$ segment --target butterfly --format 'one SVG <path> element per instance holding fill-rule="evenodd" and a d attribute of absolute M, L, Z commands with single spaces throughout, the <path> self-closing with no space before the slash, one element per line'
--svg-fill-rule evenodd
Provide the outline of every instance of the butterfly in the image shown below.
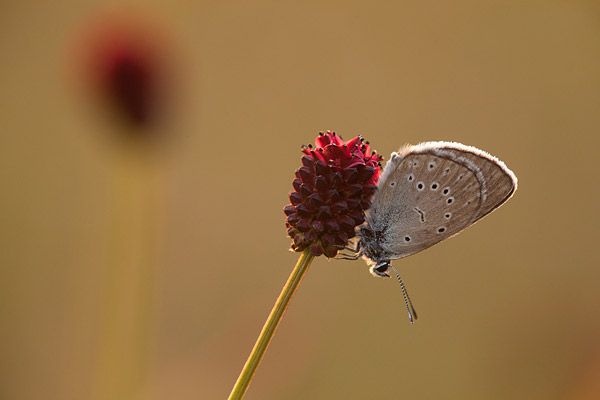
<path fill-rule="evenodd" d="M 347 248 L 355 254 L 347 258 L 356 259 L 363 257 L 370 265 L 370 272 L 376 277 L 389 277 L 387 271 L 391 268 L 400 283 L 411 323 L 416 319 L 417 315 L 400 276 L 391 264 L 391 260 L 399 259 L 424 250 L 458 233 L 487 215 L 506 202 L 517 190 L 517 179 L 514 173 L 499 159 L 480 149 L 458 143 L 440 141 L 421 143 L 413 146 L 408 145 L 393 153 L 385 166 L 378 183 L 378 188 L 365 215 L 365 223 L 358 228 L 356 248 Z"/>

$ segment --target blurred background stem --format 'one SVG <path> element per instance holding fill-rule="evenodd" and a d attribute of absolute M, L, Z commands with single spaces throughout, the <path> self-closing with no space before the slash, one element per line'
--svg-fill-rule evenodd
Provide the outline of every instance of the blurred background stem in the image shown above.
<path fill-rule="evenodd" d="M 314 257 L 307 248 L 301 255 L 276 302 L 260 334 L 254 347 L 235 384 L 229 397 L 229 400 L 233 400 L 242 399 L 270 342 L 288 306 L 300 283 L 304 277 Z"/>
<path fill-rule="evenodd" d="M 138 152 L 131 148 L 116 155 L 111 174 L 111 186 L 107 249 L 106 269 L 102 285 L 104 290 L 101 329 L 99 340 L 96 377 L 92 387 L 94 400 L 129 399 L 136 397 L 144 380 L 148 363 L 148 350 L 152 329 L 153 292 L 156 254 L 154 246 L 156 238 L 158 217 L 158 176 L 148 154 L 142 151 Z"/>

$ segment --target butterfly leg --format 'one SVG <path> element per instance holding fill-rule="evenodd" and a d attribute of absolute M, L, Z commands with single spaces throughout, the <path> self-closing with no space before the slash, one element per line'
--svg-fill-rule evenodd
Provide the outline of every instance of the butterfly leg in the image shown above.
<path fill-rule="evenodd" d="M 353 253 L 362 255 L 361 246 L 362 248 L 361 240 L 358 240 L 354 248 L 346 246 L 342 249 L 347 250 Z"/>
<path fill-rule="evenodd" d="M 346 246 L 343 247 L 342 250 L 346 250 L 352 254 L 349 254 L 340 252 L 340 256 L 336 256 L 335 259 L 348 260 L 356 260 L 362 257 L 361 243 L 360 240 L 356 243 L 356 247 L 354 248 Z"/>
<path fill-rule="evenodd" d="M 360 252 L 352 254 L 348 254 L 340 252 L 339 255 L 339 256 L 334 257 L 334 259 L 347 260 L 357 260 L 361 258 L 362 256 L 362 252 Z"/>

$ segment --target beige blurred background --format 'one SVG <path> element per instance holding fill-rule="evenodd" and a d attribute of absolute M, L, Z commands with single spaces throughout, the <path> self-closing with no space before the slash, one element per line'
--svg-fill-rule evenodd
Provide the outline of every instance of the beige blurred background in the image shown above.
<path fill-rule="evenodd" d="M 385 158 L 404 143 L 446 139 L 480 147 L 503 159 L 519 178 L 519 191 L 506 205 L 460 235 L 425 252 L 394 263 L 406 282 L 420 317 L 411 327 L 397 282 L 371 278 L 364 262 L 315 260 L 290 307 L 245 398 L 250 399 L 600 399 L 600 264 L 599 260 L 600 6 L 597 1 L 431 1 L 363 2 L 335 1 L 116 2 L 59 0 L 54 2 L 2 1 L 0 13 L 0 399 L 50 399 L 224 399 L 228 395 L 274 301 L 299 255 L 288 252 L 283 213 L 295 169 L 300 166 L 300 145 L 312 142 L 319 130 L 335 130 L 347 139 L 362 133 Z M 163 53 L 170 61 L 163 122 L 144 129 L 161 138 L 143 149 L 114 139 L 130 127 L 108 117 L 77 82 L 77 55 L 71 50 L 90 21 L 113 13 L 145 19 L 164 36 Z"/>

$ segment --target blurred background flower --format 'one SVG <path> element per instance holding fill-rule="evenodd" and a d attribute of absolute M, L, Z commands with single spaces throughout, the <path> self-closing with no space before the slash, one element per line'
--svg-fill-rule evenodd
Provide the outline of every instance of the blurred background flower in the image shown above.
<path fill-rule="evenodd" d="M 153 146 L 173 136 L 170 124 L 165 124 L 176 86 L 172 74 L 174 51 L 166 39 L 164 24 L 159 19 L 151 18 L 144 10 L 124 7 L 95 12 L 81 20 L 77 29 L 73 29 L 67 61 L 73 64 L 67 67 L 91 109 L 90 118 L 101 116 L 110 139 L 116 139 L 111 156 L 104 159 L 109 194 L 104 203 L 106 214 L 105 248 L 98 283 L 100 291 L 100 314 L 97 321 L 98 333 L 95 356 L 91 369 L 90 398 L 99 400 L 111 398 L 125 399 L 135 397 L 148 376 L 149 347 L 153 337 L 154 307 L 158 301 L 155 276 L 161 271 L 156 261 L 163 255 L 164 245 L 157 239 L 165 228 L 161 225 L 164 212 L 162 199 L 167 190 L 163 178 L 165 146 Z"/>
<path fill-rule="evenodd" d="M 173 75 L 175 54 L 166 33 L 167 29 L 155 18 L 149 16 L 147 11 L 141 8 L 125 8 L 97 12 L 82 21 L 78 28 L 74 30 L 71 40 L 69 60 L 73 65 L 67 67 L 86 100 L 99 109 L 94 110 L 98 115 L 110 120 L 112 124 L 122 125 L 114 127 L 117 134 L 137 138 L 146 137 L 157 132 L 156 125 L 164 122 L 170 110 L 177 85 Z"/>

